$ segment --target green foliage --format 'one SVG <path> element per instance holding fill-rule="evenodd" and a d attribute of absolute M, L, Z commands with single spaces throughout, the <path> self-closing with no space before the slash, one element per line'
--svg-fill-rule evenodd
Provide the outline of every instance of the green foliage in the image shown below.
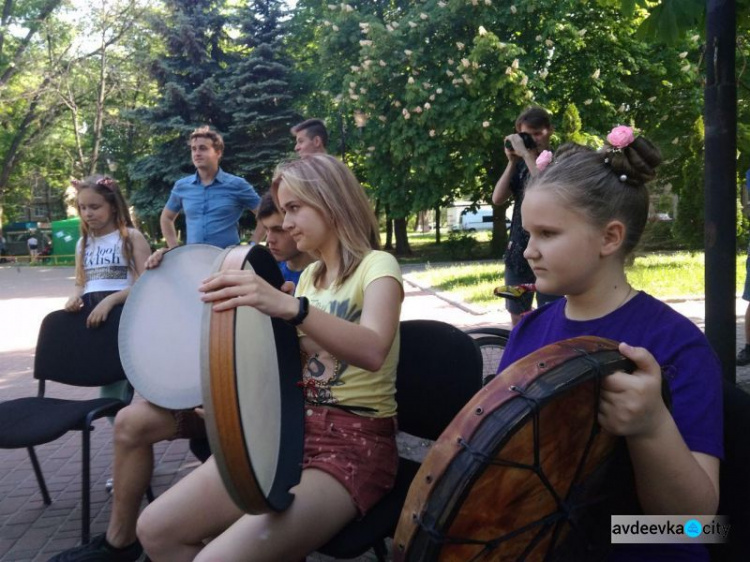
<path fill-rule="evenodd" d="M 687 147 L 689 151 L 682 163 L 681 170 L 682 182 L 675 186 L 675 191 L 679 197 L 677 218 L 674 227 L 675 234 L 691 248 L 699 248 L 703 246 L 704 224 L 704 152 L 703 148 L 704 138 L 703 121 L 699 117 L 693 125 Z"/>
<path fill-rule="evenodd" d="M 468 260 L 473 258 L 478 246 L 478 241 L 471 232 L 460 231 L 450 231 L 447 241 L 445 243 L 446 250 L 451 259 L 456 260 Z"/>

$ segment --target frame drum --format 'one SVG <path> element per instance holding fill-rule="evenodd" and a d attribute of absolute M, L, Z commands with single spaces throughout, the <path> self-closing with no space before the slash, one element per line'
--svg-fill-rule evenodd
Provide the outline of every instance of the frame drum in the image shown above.
<path fill-rule="evenodd" d="M 254 514 L 285 510 L 294 499 L 289 490 L 300 481 L 303 454 L 304 402 L 301 386 L 301 359 L 296 329 L 282 320 L 269 317 L 249 305 L 216 313 L 208 303 L 204 310 L 201 369 L 206 423 L 211 449 L 228 493 L 239 508 L 248 513 Z M 284 282 L 278 265 L 268 250 L 256 245 L 248 252 L 245 246 L 226 250 L 216 262 L 215 271 L 250 269 L 278 289 Z"/>
<path fill-rule="evenodd" d="M 601 522 L 606 528 L 606 549 L 609 545 L 609 516 L 592 518 L 594 513 L 605 510 L 624 482 L 606 480 L 623 441 L 602 429 L 597 421 L 601 377 L 617 371 L 632 371 L 635 365 L 619 353 L 616 341 L 595 337 L 579 337 L 548 345 L 512 364 L 473 397 L 449 425 L 430 450 L 411 485 L 394 539 L 394 561 L 494 561 L 589 560 L 603 553 L 593 546 L 601 539 Z"/>
<path fill-rule="evenodd" d="M 223 250 L 210 245 L 192 244 L 175 248 L 165 253 L 159 266 L 144 272 L 133 286 L 124 306 L 119 327 L 119 346 L 121 363 L 131 384 L 146 400 L 164 408 L 175 410 L 193 408 L 202 404 L 200 365 L 201 319 L 204 307 L 198 287 L 211 273 L 213 264 Z"/>

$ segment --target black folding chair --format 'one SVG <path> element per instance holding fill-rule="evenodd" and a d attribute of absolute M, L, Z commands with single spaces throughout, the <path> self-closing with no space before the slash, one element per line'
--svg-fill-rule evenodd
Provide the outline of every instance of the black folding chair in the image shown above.
<path fill-rule="evenodd" d="M 48 506 L 51 501 L 34 447 L 57 439 L 72 430 L 82 431 L 82 542 L 88 543 L 90 535 L 90 433 L 93 421 L 101 417 L 113 415 L 132 400 L 132 387 L 124 400 L 113 398 L 97 398 L 86 400 L 61 399 L 45 396 L 46 381 L 51 381 L 73 386 L 93 387 L 102 386 L 125 379 L 125 374 L 120 363 L 118 347 L 118 328 L 122 307 L 118 306 L 111 311 L 106 322 L 97 329 L 88 329 L 85 324 L 88 310 L 77 313 L 69 313 L 62 310 L 50 313 L 42 322 L 38 338 L 33 375 L 39 382 L 37 396 L 17 399 L 0 403 L 0 449 L 27 448 L 44 502 Z"/>
<path fill-rule="evenodd" d="M 397 376 L 398 425 L 400 430 L 421 439 L 435 440 L 474 394 L 480 390 L 482 383 L 482 358 L 479 350 L 470 336 L 449 324 L 428 320 L 403 321 L 400 326 L 401 344 Z M 411 483 L 419 468 L 419 463 L 401 457 L 399 461 L 398 471 L 394 487 L 363 519 L 353 521 L 318 551 L 334 558 L 354 558 L 373 548 L 379 560 L 384 561 L 387 555 L 384 539 L 393 535 Z"/>

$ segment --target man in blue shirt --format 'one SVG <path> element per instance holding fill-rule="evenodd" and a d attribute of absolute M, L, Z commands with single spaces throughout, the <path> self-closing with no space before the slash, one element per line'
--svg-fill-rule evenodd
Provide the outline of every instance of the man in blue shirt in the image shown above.
<path fill-rule="evenodd" d="M 197 169 L 196 174 L 181 179 L 176 182 L 160 218 L 160 225 L 169 249 L 179 245 L 174 222 L 181 211 L 185 212 L 187 227 L 187 244 L 203 243 L 225 248 L 239 243 L 237 224 L 242 212 L 247 208 L 256 213 L 260 198 L 253 188 L 244 179 L 224 172 L 219 165 L 224 149 L 222 136 L 208 127 L 202 127 L 194 130 L 190 137 L 190 145 L 193 163 Z M 253 234 L 254 243 L 262 240 L 264 228 L 256 228 Z"/>

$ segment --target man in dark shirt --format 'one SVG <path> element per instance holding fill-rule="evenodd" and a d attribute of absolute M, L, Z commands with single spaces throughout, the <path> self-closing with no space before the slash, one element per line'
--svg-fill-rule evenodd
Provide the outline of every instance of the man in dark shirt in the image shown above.
<path fill-rule="evenodd" d="M 514 205 L 508 245 L 504 258 L 505 264 L 505 285 L 533 284 L 536 279 L 523 254 L 528 243 L 528 236 L 522 228 L 521 219 L 521 209 L 525 186 L 529 178 L 537 175 L 536 159 L 543 150 L 548 150 L 550 138 L 554 130 L 551 124 L 549 113 L 540 107 L 530 107 L 520 114 L 515 123 L 516 133 L 506 137 L 505 141 L 510 142 L 512 148 L 504 147 L 508 162 L 505 171 L 495 186 L 493 193 L 492 200 L 495 205 L 501 205 L 513 197 Z M 527 292 L 517 300 L 506 300 L 506 307 L 510 313 L 513 327 L 519 322 L 522 315 L 532 309 L 533 292 Z M 537 293 L 537 301 L 538 307 L 553 301 L 559 297 Z M 537 146 L 530 149 L 526 147 L 520 133 L 529 134 Z"/>

